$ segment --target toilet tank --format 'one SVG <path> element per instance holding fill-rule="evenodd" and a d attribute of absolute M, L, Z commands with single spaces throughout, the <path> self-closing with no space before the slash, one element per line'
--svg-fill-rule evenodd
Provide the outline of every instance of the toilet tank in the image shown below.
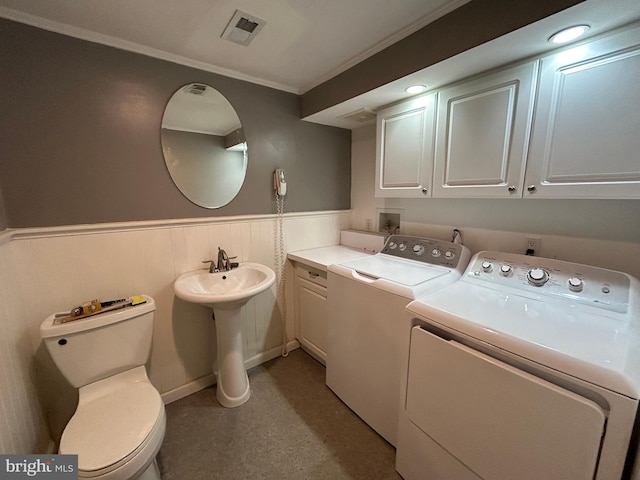
<path fill-rule="evenodd" d="M 40 335 L 58 368 L 72 386 L 78 388 L 138 366 L 144 365 L 148 359 L 151 351 L 155 305 L 153 298 L 145 295 L 146 303 L 59 324 L 55 324 L 55 315 L 51 315 L 41 324 Z"/>

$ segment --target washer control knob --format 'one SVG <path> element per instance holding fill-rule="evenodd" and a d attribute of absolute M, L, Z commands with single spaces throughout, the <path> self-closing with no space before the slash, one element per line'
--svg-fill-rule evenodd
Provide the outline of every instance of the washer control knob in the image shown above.
<path fill-rule="evenodd" d="M 545 284 L 549 280 L 549 276 L 547 272 L 543 269 L 539 268 L 535 268 L 530 270 L 527 274 L 527 279 L 530 284 L 536 286 L 541 286 Z"/>
<path fill-rule="evenodd" d="M 505 277 L 509 277 L 512 273 L 512 267 L 509 265 L 508 265 L 505 264 L 500 267 L 500 274 Z"/>
<path fill-rule="evenodd" d="M 441 254 L 441 252 L 439 248 L 434 248 L 431 252 L 432 256 L 435 257 L 439 257 Z"/>
<path fill-rule="evenodd" d="M 390 241 L 388 245 L 388 246 L 390 249 L 394 249 L 397 248 L 398 245 L 393 241 Z"/>
<path fill-rule="evenodd" d="M 493 270 L 493 266 L 491 262 L 487 261 L 484 261 L 482 264 L 482 270 L 487 273 L 491 272 Z"/>
<path fill-rule="evenodd" d="M 407 246 L 406 245 L 405 243 L 400 243 L 398 248 L 399 248 L 400 251 L 405 251 Z"/>
<path fill-rule="evenodd" d="M 447 260 L 453 260 L 451 259 L 455 258 L 455 253 L 450 251 L 446 251 L 444 255 Z"/>
<path fill-rule="evenodd" d="M 421 255 L 424 253 L 425 249 L 423 245 L 417 244 L 413 246 L 413 252 L 417 255 Z"/>
<path fill-rule="evenodd" d="M 584 284 L 583 280 L 577 277 L 570 277 L 568 280 L 568 285 L 570 290 L 574 292 L 580 292 L 584 289 Z"/>

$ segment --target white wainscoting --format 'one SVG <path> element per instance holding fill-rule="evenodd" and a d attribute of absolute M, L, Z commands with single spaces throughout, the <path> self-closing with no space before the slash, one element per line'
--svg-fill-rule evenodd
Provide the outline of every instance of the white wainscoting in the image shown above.
<path fill-rule="evenodd" d="M 148 368 L 151 380 L 168 403 L 212 383 L 212 361 L 215 357 L 214 330 L 209 309 L 189 304 L 174 297 L 173 286 L 174 278 L 187 271 L 205 268 L 201 261 L 217 257 L 217 246 L 223 248 L 240 262 L 250 261 L 262 263 L 275 269 L 276 219 L 274 215 L 74 226 L 67 228 L 24 229 L 7 231 L 0 235 L 0 329 L 0 450 L 4 453 L 23 453 L 42 452 L 49 448 L 51 438 L 57 439 L 75 408 L 77 394 L 58 373 L 39 337 L 39 326 L 47 316 L 93 298 L 109 299 L 141 294 L 151 295 L 157 303 L 152 353 Z M 277 293 L 275 286 L 250 301 L 243 309 L 244 355 L 249 367 L 279 355 L 283 341 L 281 311 L 276 301 Z M 286 214 L 284 219 L 285 247 L 288 251 L 338 244 L 341 229 L 349 228 L 350 210 L 293 214 Z M 292 289 L 287 281 L 287 337 L 290 348 L 295 346 Z"/>

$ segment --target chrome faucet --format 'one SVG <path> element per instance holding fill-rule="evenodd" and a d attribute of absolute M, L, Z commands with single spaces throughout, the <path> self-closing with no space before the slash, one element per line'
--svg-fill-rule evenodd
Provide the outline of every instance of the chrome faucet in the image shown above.
<path fill-rule="evenodd" d="M 227 254 L 224 250 L 219 247 L 218 246 L 218 251 L 217 270 L 220 271 L 225 271 L 229 270 L 229 258 Z"/>
<path fill-rule="evenodd" d="M 222 249 L 218 246 L 218 256 L 217 263 L 213 260 L 206 260 L 201 263 L 209 263 L 209 273 L 216 273 L 222 271 L 228 271 L 234 268 L 239 266 L 239 264 L 235 262 L 230 262 L 231 259 L 234 259 L 238 257 L 229 257 L 227 253 Z"/>
<path fill-rule="evenodd" d="M 238 257 L 229 257 L 225 250 L 218 247 L 218 252 L 217 271 L 228 271 L 235 267 L 239 265 L 236 263 L 230 262 L 230 259 L 234 259 Z"/>

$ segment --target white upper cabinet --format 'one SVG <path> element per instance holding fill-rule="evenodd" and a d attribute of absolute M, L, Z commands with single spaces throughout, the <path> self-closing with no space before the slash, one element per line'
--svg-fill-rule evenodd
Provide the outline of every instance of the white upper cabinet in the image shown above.
<path fill-rule="evenodd" d="M 446 88 L 439 92 L 432 197 L 521 197 L 533 107 L 538 61 L 516 66 L 469 81 Z"/>
<path fill-rule="evenodd" d="M 619 198 L 640 198 L 640 29 L 636 28 L 542 58 L 538 102 L 533 128 L 526 176 L 524 197 Z"/>
<path fill-rule="evenodd" d="M 388 108 L 378 112 L 377 119 L 376 172 L 376 197 L 430 197 L 431 178 L 433 165 L 433 146 L 436 94 L 428 94 Z"/>

